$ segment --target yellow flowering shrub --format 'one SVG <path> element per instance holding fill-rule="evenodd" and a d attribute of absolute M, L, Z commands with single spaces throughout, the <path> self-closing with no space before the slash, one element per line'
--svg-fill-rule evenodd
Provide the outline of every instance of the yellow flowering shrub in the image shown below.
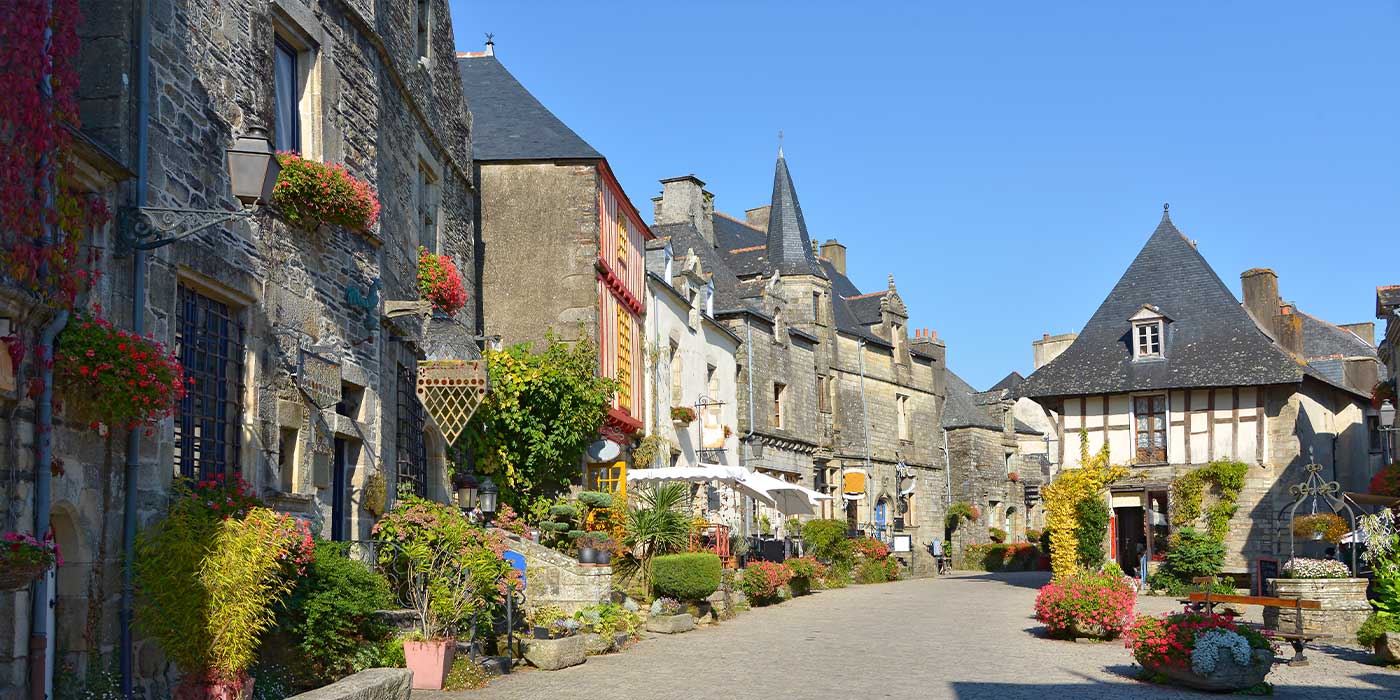
<path fill-rule="evenodd" d="M 1091 497 L 1096 498 L 1107 485 L 1129 473 L 1125 467 L 1110 465 L 1107 443 L 1092 457 L 1088 453 L 1087 434 L 1081 431 L 1081 466 L 1076 469 L 1062 469 L 1053 481 L 1042 489 L 1042 497 L 1047 515 L 1047 528 L 1051 533 L 1051 567 L 1054 580 L 1060 580 L 1075 573 L 1078 567 L 1077 510 L 1081 501 Z"/>

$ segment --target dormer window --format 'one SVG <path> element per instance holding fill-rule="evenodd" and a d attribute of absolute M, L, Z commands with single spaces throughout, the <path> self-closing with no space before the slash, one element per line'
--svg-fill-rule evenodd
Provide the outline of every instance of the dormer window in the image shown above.
<path fill-rule="evenodd" d="M 674 256 L 672 246 L 668 242 L 663 249 L 664 273 L 663 278 L 669 285 L 673 280 L 673 272 Z"/>
<path fill-rule="evenodd" d="M 1165 326 L 1170 320 L 1156 306 L 1144 305 L 1129 320 L 1132 325 L 1132 337 L 1133 359 L 1138 360 L 1160 359 L 1164 356 Z"/>
<path fill-rule="evenodd" d="M 709 316 L 713 317 L 714 313 L 714 303 L 715 289 L 713 281 L 711 281 L 706 284 L 704 301 L 705 307 L 705 313 Z"/>

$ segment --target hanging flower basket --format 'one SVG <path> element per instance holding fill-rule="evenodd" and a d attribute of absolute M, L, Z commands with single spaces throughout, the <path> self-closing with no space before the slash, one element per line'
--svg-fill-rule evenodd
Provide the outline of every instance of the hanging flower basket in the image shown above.
<path fill-rule="evenodd" d="M 1007 477 L 1009 481 L 1014 483 L 1019 481 L 1020 478 L 1018 472 L 1010 472 Z"/>
<path fill-rule="evenodd" d="M 273 191 L 273 203 L 288 222 L 295 226 L 310 230 L 325 222 L 356 230 L 367 230 L 373 226 L 380 213 L 380 204 L 372 188 L 366 183 L 350 175 L 344 166 L 307 160 L 294 153 L 284 152 L 277 155 L 281 169 Z"/>
<path fill-rule="evenodd" d="M 696 413 L 694 409 L 686 406 L 676 406 L 671 409 L 671 417 L 674 423 L 681 425 L 688 425 L 696 419 Z"/>
<path fill-rule="evenodd" d="M 1345 536 L 1350 529 L 1343 518 L 1333 513 L 1317 513 L 1295 517 L 1292 526 L 1294 536 L 1302 538 L 1308 538 L 1318 541 L 1325 539 L 1331 543 L 1336 544 Z"/>
<path fill-rule="evenodd" d="M 26 587 L 52 565 L 63 563 L 57 545 L 51 539 L 39 540 L 28 534 L 22 533 L 6 533 L 3 537 L 3 546 L 0 550 L 0 591 L 16 591 Z"/>
<path fill-rule="evenodd" d="M 117 329 L 108 321 L 98 316 L 80 314 L 60 333 L 54 359 L 54 381 L 71 412 L 95 428 L 99 424 L 128 429 L 172 415 L 185 394 L 186 384 L 182 369 L 172 352 L 156 340 Z"/>
<path fill-rule="evenodd" d="M 452 316 L 465 306 L 468 299 L 461 276 L 455 264 L 450 256 L 434 254 L 420 245 L 419 254 L 418 282 L 421 297 L 432 303 L 434 308 Z"/>

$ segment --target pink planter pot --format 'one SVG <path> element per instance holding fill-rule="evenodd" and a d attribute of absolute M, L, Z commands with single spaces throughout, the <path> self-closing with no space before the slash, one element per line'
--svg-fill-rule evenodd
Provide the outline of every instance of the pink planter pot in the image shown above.
<path fill-rule="evenodd" d="M 406 665 L 413 674 L 412 689 L 440 690 L 452 665 L 455 648 L 455 639 L 441 639 L 424 641 L 404 641 L 404 648 Z"/>

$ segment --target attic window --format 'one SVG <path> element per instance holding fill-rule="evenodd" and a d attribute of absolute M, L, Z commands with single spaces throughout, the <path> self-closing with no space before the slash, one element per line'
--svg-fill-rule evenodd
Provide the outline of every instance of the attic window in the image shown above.
<path fill-rule="evenodd" d="M 1169 320 L 1159 309 L 1150 305 L 1145 305 L 1129 319 L 1132 325 L 1132 340 L 1133 356 L 1134 360 L 1159 359 L 1163 357 L 1165 325 Z"/>
<path fill-rule="evenodd" d="M 664 271 L 663 280 L 669 284 L 673 282 L 673 268 L 674 258 L 672 246 L 668 242 L 663 249 Z"/>
<path fill-rule="evenodd" d="M 715 288 L 712 280 L 707 283 L 705 291 L 705 313 L 709 316 L 713 317 L 714 313 L 714 304 Z"/>

